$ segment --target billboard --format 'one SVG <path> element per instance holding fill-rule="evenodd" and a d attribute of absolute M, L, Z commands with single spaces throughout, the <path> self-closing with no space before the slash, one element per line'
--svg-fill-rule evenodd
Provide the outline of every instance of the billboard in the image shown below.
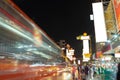
<path fill-rule="evenodd" d="M 89 44 L 90 36 L 81 36 L 81 40 L 83 40 L 83 60 L 88 60 L 86 61 L 90 60 L 90 56 L 91 56 L 89 49 Z"/>
<path fill-rule="evenodd" d="M 89 53 L 89 41 L 87 40 L 83 40 L 83 53 Z"/>
<path fill-rule="evenodd" d="M 71 49 L 66 49 L 66 56 L 71 60 L 73 60 L 74 50 L 74 49 L 69 50 Z"/>
<path fill-rule="evenodd" d="M 119 32 L 120 30 L 120 0 L 113 0 L 114 7 L 115 15 L 117 24 L 117 28 Z"/>
<path fill-rule="evenodd" d="M 96 42 L 106 42 L 107 40 L 107 35 L 105 23 L 104 12 L 103 6 L 102 2 L 98 2 L 96 3 L 92 3 L 93 14 L 94 20 L 94 24 L 95 34 Z"/>

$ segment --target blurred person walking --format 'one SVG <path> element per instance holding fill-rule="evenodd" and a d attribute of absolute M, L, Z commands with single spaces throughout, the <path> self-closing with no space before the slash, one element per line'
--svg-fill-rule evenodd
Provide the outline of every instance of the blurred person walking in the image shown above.
<path fill-rule="evenodd" d="M 78 80 L 78 69 L 76 65 L 74 65 L 72 69 L 73 80 Z"/>
<path fill-rule="evenodd" d="M 118 63 L 118 69 L 116 77 L 116 80 L 120 80 L 120 63 Z"/>
<path fill-rule="evenodd" d="M 81 73 L 80 71 L 81 75 L 81 79 L 84 80 L 85 80 L 85 66 L 83 64 L 81 67 Z"/>
<path fill-rule="evenodd" d="M 72 70 L 72 74 L 73 80 L 75 80 L 75 73 L 76 69 L 74 65 L 73 64 Z"/>
<path fill-rule="evenodd" d="M 78 80 L 78 73 L 79 75 L 78 70 L 76 66 L 75 75 L 75 80 Z"/>
<path fill-rule="evenodd" d="M 88 79 L 89 68 L 87 64 L 84 69 L 86 70 L 84 70 L 85 72 L 85 80 L 89 80 Z"/>
<path fill-rule="evenodd" d="M 93 79 L 94 72 L 93 65 L 90 65 L 89 73 L 90 75 L 90 79 Z"/>

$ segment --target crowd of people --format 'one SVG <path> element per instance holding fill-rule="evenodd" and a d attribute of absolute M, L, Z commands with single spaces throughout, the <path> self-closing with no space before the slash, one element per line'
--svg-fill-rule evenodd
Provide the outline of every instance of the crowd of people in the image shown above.
<path fill-rule="evenodd" d="M 116 64 L 108 66 L 104 65 L 99 65 L 87 64 L 75 66 L 73 66 L 72 72 L 73 78 L 73 80 L 94 80 L 94 79 L 96 76 L 98 80 L 120 80 L 120 63 L 116 63 Z"/>

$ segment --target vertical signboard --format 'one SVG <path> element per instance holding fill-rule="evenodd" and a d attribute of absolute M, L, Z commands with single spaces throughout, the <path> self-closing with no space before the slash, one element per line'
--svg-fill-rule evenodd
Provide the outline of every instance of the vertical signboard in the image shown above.
<path fill-rule="evenodd" d="M 84 36 L 81 36 L 81 40 L 83 40 L 83 61 L 85 60 L 89 61 L 87 60 L 90 60 L 90 54 L 89 47 L 89 43 L 90 37 L 86 35 L 82 35 Z"/>
<path fill-rule="evenodd" d="M 116 17 L 117 27 L 118 31 L 120 31 L 120 0 L 113 0 L 114 8 L 115 13 Z"/>
<path fill-rule="evenodd" d="M 71 49 L 66 49 L 66 56 L 71 60 L 73 60 L 74 50 L 74 49 L 69 50 Z"/>
<path fill-rule="evenodd" d="M 89 53 L 89 40 L 83 40 L 83 53 Z"/>
<path fill-rule="evenodd" d="M 92 3 L 93 13 L 94 20 L 95 34 L 96 42 L 106 42 L 107 40 L 107 36 L 105 23 L 104 12 L 103 6 L 102 2 L 98 2 L 96 3 Z"/>

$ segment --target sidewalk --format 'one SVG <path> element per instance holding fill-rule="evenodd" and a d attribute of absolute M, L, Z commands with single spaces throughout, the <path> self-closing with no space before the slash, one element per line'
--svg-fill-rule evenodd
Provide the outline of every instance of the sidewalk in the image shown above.
<path fill-rule="evenodd" d="M 86 76 L 83 74 L 81 74 L 81 79 L 85 80 L 83 79 L 87 80 L 102 80 L 101 77 L 101 75 L 97 75 L 94 77 L 92 78 L 94 79 L 91 79 L 90 75 Z"/>
<path fill-rule="evenodd" d="M 90 80 L 102 80 L 101 77 L 101 75 L 98 75 L 96 76 L 92 79 Z"/>
<path fill-rule="evenodd" d="M 96 75 L 98 76 L 93 77 L 93 79 L 91 79 L 89 75 L 88 76 L 87 80 L 103 80 L 101 79 L 101 75 Z"/>

